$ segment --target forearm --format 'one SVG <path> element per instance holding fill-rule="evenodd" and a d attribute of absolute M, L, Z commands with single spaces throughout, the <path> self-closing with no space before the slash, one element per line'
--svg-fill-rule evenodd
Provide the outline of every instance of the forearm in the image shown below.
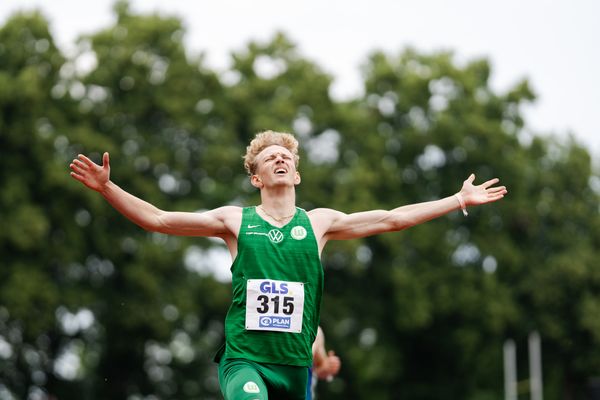
<path fill-rule="evenodd" d="M 463 215 L 468 216 L 467 206 L 474 206 L 493 202 L 502 199 L 507 192 L 506 186 L 492 186 L 499 182 L 498 178 L 494 178 L 476 186 L 472 185 L 476 175 L 471 174 L 468 179 L 464 181 L 461 190 L 453 195 L 439 200 L 411 205 L 402 207 L 392 210 L 392 214 L 402 222 L 406 224 L 407 227 L 422 223 L 455 210 L 462 209 Z"/>
<path fill-rule="evenodd" d="M 437 218 L 453 211 L 459 210 L 461 207 L 457 197 L 453 195 L 442 199 L 414 204 L 402 206 L 395 209 L 391 210 L 390 215 L 394 222 L 395 230 L 402 230 L 428 221 Z"/>
<path fill-rule="evenodd" d="M 160 215 L 163 212 L 151 204 L 125 191 L 110 180 L 104 186 L 100 193 L 107 201 L 116 210 L 134 223 L 147 230 L 151 231 L 155 231 L 159 230 L 160 224 Z"/>
<path fill-rule="evenodd" d="M 348 215 L 331 209 L 320 209 L 311 214 L 311 221 L 324 232 L 319 242 L 321 250 L 328 240 L 343 240 L 359 238 L 382 233 L 402 230 L 425 222 L 462 208 L 465 215 L 467 206 L 476 206 L 501 200 L 508 192 L 505 186 L 493 186 L 500 181 L 494 178 L 476 186 L 472 184 L 476 176 L 472 174 L 464 181 L 461 189 L 458 193 L 439 200 L 425 202 L 399 207 L 389 211 L 376 210 L 354 213 Z"/>

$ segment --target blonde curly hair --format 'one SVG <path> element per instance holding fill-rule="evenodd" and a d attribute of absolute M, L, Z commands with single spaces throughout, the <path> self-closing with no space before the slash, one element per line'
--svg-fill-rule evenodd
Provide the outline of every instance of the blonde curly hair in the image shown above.
<path fill-rule="evenodd" d="M 256 171 L 256 158 L 259 153 L 266 148 L 272 145 L 278 145 L 283 147 L 290 151 L 293 155 L 296 168 L 298 168 L 299 163 L 298 146 L 298 142 L 292 134 L 271 131 L 271 130 L 259 132 L 246 148 L 246 153 L 244 157 L 244 167 L 249 175 L 254 175 Z"/>

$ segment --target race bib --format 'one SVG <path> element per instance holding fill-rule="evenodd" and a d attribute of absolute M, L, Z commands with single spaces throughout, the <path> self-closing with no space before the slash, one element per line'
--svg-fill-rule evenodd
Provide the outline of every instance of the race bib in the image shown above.
<path fill-rule="evenodd" d="M 248 279 L 247 284 L 246 313 L 246 330 L 253 330 L 276 331 L 283 332 L 300 333 L 302 329 L 302 324 L 304 301 L 304 284 L 299 282 L 280 281 L 264 279 Z"/>

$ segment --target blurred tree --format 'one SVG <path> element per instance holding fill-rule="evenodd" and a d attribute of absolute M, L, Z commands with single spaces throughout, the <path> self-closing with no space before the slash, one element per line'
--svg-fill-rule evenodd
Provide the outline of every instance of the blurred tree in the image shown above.
<path fill-rule="evenodd" d="M 49 33 L 46 20 L 38 13 L 24 13 L 13 16 L 0 30 L 0 182 L 3 188 L 0 194 L 0 250 L 1 254 L 0 287 L 0 398 L 10 389 L 18 398 L 27 398 L 28 393 L 36 393 L 48 382 L 53 360 L 58 358 L 61 346 L 55 312 L 63 302 L 61 290 L 57 284 L 48 284 L 62 279 L 59 275 L 59 260 L 72 257 L 79 251 L 66 246 L 68 239 L 79 234 L 75 226 L 63 228 L 62 223 L 65 219 L 73 220 L 74 211 L 59 206 L 69 201 L 64 189 L 68 182 L 64 175 L 64 159 L 61 155 L 69 140 L 58 130 L 60 125 L 68 125 L 68 118 L 62 113 L 69 110 L 69 105 L 56 100 L 52 95 L 52 89 L 59 79 L 59 72 L 64 62 Z"/>
<path fill-rule="evenodd" d="M 431 399 L 454 398 L 478 400 L 502 398 L 502 342 L 511 336 L 523 350 L 529 331 L 538 330 L 542 336 L 546 399 L 582 399 L 585 381 L 600 368 L 600 276 L 593 261 L 600 243 L 598 204 L 600 179 L 592 170 L 590 155 L 575 142 L 530 135 L 520 109 L 535 98 L 525 80 L 502 94 L 489 88 L 490 64 L 480 59 L 458 66 L 451 53 L 422 54 L 410 48 L 395 56 L 374 52 L 364 65 L 365 95 L 347 102 L 333 101 L 327 93 L 333 78 L 303 56 L 282 32 L 266 43 L 251 42 L 233 55 L 231 68 L 221 75 L 205 67 L 203 57 L 187 55 L 183 43 L 184 31 L 180 19 L 158 15 L 135 15 L 124 1 L 115 3 L 116 24 L 78 41 L 78 53 L 66 59 L 55 46 L 44 17 L 38 13 L 14 15 L 0 30 L 0 223 L 0 398 L 139 399 L 152 395 L 158 398 L 199 399 L 221 398 L 212 357 L 222 339 L 222 323 L 229 301 L 229 285 L 214 274 L 215 255 L 227 252 L 220 243 L 205 239 L 172 237 L 146 233 L 117 214 L 96 194 L 83 189 L 68 176 L 68 162 L 81 152 L 100 160 L 101 151 L 110 151 L 113 178 L 120 186 L 163 209 L 194 211 L 229 204 L 255 205 L 259 194 L 249 185 L 240 161 L 246 144 L 258 130 L 270 129 L 295 132 L 302 145 L 300 207 L 331 207 L 348 212 L 424 201 L 455 193 L 471 171 L 481 181 L 497 176 L 510 188 L 505 201 L 472 211 L 467 219 L 458 213 L 404 232 L 330 244 L 322 256 L 327 278 L 322 317 L 329 345 L 341 355 L 344 367 L 334 383 L 319 385 L 320 399 Z M 519 353 L 520 371 L 526 370 L 525 350 Z"/>
<path fill-rule="evenodd" d="M 324 255 L 325 267 L 336 271 L 328 276 L 322 323 L 328 331 L 328 342 L 347 361 L 341 375 L 347 379 L 330 386 L 330 395 L 339 390 L 339 399 L 353 392 L 358 398 L 463 399 L 502 398 L 502 342 L 510 336 L 518 340 L 521 371 L 527 371 L 526 337 L 533 329 L 542 333 L 547 399 L 582 398 L 586 380 L 598 369 L 598 332 L 593 311 L 598 304 L 600 289 L 592 258 L 598 247 L 598 177 L 592 173 L 590 155 L 574 142 L 560 143 L 551 138 L 530 137 L 521 114 L 521 106 L 535 98 L 525 81 L 500 95 L 489 87 L 490 65 L 484 60 L 475 60 L 459 68 L 450 53 L 423 55 L 409 48 L 396 58 L 376 51 L 365 65 L 365 97 L 339 106 L 348 112 L 333 129 L 343 134 L 337 150 L 340 155 L 331 176 L 328 196 L 316 195 L 313 204 L 351 211 L 372 208 L 389 209 L 401 204 L 425 201 L 454 193 L 468 173 L 475 172 L 480 182 L 498 175 L 509 188 L 507 200 L 472 212 L 466 220 L 459 213 L 399 234 L 382 235 L 358 242 L 332 245 Z"/>

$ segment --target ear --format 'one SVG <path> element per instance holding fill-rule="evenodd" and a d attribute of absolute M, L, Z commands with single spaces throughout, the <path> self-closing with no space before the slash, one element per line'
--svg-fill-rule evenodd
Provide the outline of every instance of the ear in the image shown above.
<path fill-rule="evenodd" d="M 301 181 L 301 177 L 299 172 L 297 170 L 295 174 L 294 183 L 295 185 L 299 185 Z"/>
<path fill-rule="evenodd" d="M 250 177 L 251 184 L 255 187 L 262 190 L 263 184 L 259 176 L 255 174 Z"/>

